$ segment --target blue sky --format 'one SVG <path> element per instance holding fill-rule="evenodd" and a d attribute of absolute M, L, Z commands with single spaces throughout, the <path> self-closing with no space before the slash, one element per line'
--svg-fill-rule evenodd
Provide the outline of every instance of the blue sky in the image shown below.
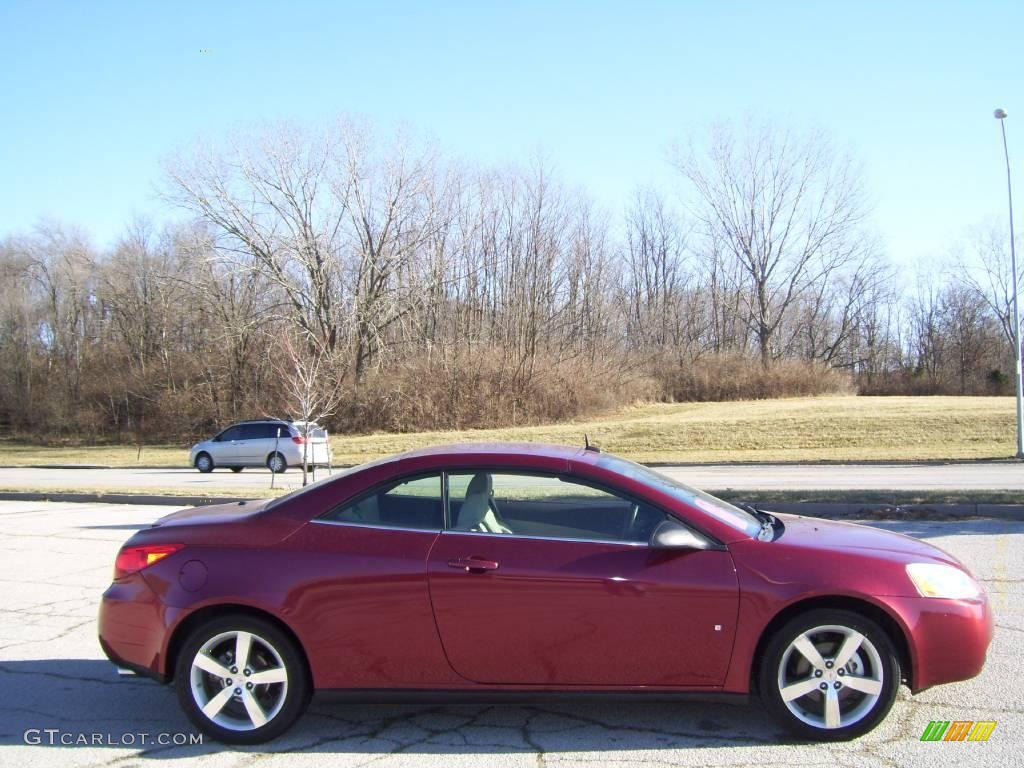
<path fill-rule="evenodd" d="M 719 120 L 755 114 L 800 128 L 820 125 L 865 164 L 878 229 L 893 260 L 904 264 L 941 254 L 967 227 L 987 217 L 1005 217 L 1005 177 L 994 107 L 1004 106 L 1024 205 L 1024 2 L 583 2 L 133 3 L 0 2 L 0 175 L 0 237 L 27 230 L 43 216 L 80 224 L 101 247 L 112 243 L 133 214 L 163 214 L 154 194 L 162 158 L 199 135 L 220 136 L 236 127 L 266 120 L 324 121 L 341 112 L 363 116 L 386 132 L 401 124 L 437 141 L 447 154 L 480 163 L 523 163 L 541 151 L 565 182 L 587 188 L 598 203 L 617 215 L 638 184 L 675 185 L 666 157 L 672 142 Z"/>

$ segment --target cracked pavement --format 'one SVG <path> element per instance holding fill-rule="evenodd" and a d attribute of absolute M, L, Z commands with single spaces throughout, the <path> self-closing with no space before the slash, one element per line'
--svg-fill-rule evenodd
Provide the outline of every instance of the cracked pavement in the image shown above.
<path fill-rule="evenodd" d="M 831 767 L 941 765 L 1004 766 L 1024 764 L 1024 705 L 1011 681 L 1024 675 L 1021 646 L 1024 635 L 1024 523 L 989 520 L 878 522 L 874 525 L 924 538 L 960 557 L 987 586 L 998 626 L 985 670 L 976 680 L 935 688 L 912 698 L 904 688 L 887 720 L 872 733 L 855 742 L 823 745 L 797 742 L 776 727 L 758 705 L 736 706 L 687 703 L 543 702 L 526 705 L 422 705 L 348 704 L 316 699 L 307 713 L 287 735 L 262 747 L 232 748 L 212 742 L 188 746 L 140 745 L 139 734 L 196 733 L 179 709 L 173 689 L 144 679 L 119 678 L 98 647 L 95 622 L 99 596 L 109 583 L 115 552 L 133 530 L 168 512 L 164 507 L 2 501 L 0 505 L 0 766 L 140 766 L 155 760 L 210 766 L 463 766 L 774 766 Z M 923 743 L 918 740 L 929 720 L 998 720 L 988 743 Z M 23 743 L 23 733 L 29 729 L 56 728 L 69 735 L 101 733 L 112 745 L 69 746 Z"/>

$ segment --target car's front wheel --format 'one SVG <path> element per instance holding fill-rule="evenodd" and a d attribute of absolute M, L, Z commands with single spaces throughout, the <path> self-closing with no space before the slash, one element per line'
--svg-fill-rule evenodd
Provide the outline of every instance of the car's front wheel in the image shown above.
<path fill-rule="evenodd" d="M 306 663 L 295 643 L 275 626 L 258 618 L 236 615 L 212 620 L 193 632 L 183 646 L 176 665 L 175 683 L 180 704 L 191 721 L 205 733 L 222 742 L 241 744 L 256 744 L 275 738 L 289 728 L 307 707 L 311 691 Z"/>
<path fill-rule="evenodd" d="M 195 460 L 195 467 L 202 473 L 208 473 L 212 471 L 214 467 L 214 463 L 211 456 L 207 453 L 203 452 L 198 454 Z"/>
<path fill-rule="evenodd" d="M 873 621 L 850 610 L 811 610 L 791 620 L 770 638 L 761 662 L 758 684 L 764 705 L 780 724 L 801 737 L 819 740 L 845 740 L 855 738 L 871 730 L 886 716 L 894 701 L 901 677 L 899 656 L 887 633 Z"/>

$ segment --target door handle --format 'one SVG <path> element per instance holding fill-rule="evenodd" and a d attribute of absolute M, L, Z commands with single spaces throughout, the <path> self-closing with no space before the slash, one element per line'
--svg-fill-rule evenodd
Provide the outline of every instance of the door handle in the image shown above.
<path fill-rule="evenodd" d="M 458 569 L 464 570 L 468 572 L 476 572 L 493 571 L 498 569 L 499 562 L 472 557 L 470 558 L 456 558 L 448 561 L 448 567 Z"/>

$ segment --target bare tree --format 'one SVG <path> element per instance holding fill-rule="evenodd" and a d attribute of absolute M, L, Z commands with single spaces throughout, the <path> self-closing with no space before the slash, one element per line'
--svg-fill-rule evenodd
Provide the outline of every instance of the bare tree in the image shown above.
<path fill-rule="evenodd" d="M 1003 392 L 1010 337 L 1010 288 L 1000 228 L 968 241 L 955 276 L 926 265 L 920 291 L 906 298 L 866 227 L 864 193 L 855 167 L 820 134 L 799 134 L 765 125 L 714 131 L 708 142 L 674 158 L 690 193 L 678 211 L 660 191 L 642 191 L 618 220 L 596 206 L 584 190 L 564 185 L 543 158 L 524 166 L 478 167 L 450 162 L 429 145 L 399 136 L 381 141 L 365 126 L 345 119 L 319 127 L 271 126 L 239 134 L 219 146 L 201 145 L 167 164 L 166 198 L 188 217 L 163 230 L 133 224 L 114 248 L 98 253 L 73 229 L 51 223 L 0 243 L 0 429 L 124 437 L 145 422 L 148 436 L 177 440 L 286 404 L 297 417 L 328 419 L 331 429 L 399 429 L 508 424 L 574 417 L 641 399 L 764 396 L 843 387 L 843 369 L 869 391 Z M 787 362 L 767 378 L 751 360 L 766 366 Z"/>
<path fill-rule="evenodd" d="M 798 135 L 790 131 L 751 125 L 739 134 L 722 126 L 712 132 L 705 157 L 694 150 L 676 154 L 675 165 L 695 191 L 694 215 L 703 224 L 707 238 L 715 240 L 741 266 L 745 290 L 743 297 L 751 331 L 755 334 L 762 364 L 767 369 L 775 353 L 776 334 L 795 302 L 811 288 L 826 282 L 858 253 L 866 211 L 865 197 L 858 174 L 850 160 L 838 154 L 823 134 Z"/>
<path fill-rule="evenodd" d="M 165 166 L 169 183 L 165 196 L 169 202 L 209 223 L 215 236 L 214 246 L 228 264 L 241 269 L 257 268 L 280 289 L 284 302 L 279 311 L 317 343 L 333 349 L 338 339 L 340 284 L 338 253 L 343 246 L 342 228 L 346 217 L 345 202 L 331 193 L 329 174 L 334 137 L 329 131 L 306 131 L 285 123 L 236 138 L 224 150 L 200 145 L 191 157 L 174 159 Z"/>
<path fill-rule="evenodd" d="M 389 332 L 412 312 L 423 298 L 422 287 L 415 279 L 418 256 L 446 221 L 436 190 L 435 159 L 431 150 L 415 151 L 400 137 L 383 153 L 376 152 L 371 138 L 365 130 L 343 121 L 332 149 L 333 174 L 332 190 L 345 212 L 344 229 L 346 252 L 352 258 L 344 264 L 349 300 L 347 314 L 352 332 L 352 355 L 355 378 L 361 381 L 368 366 L 385 350 Z"/>
<path fill-rule="evenodd" d="M 342 400 L 344 390 L 338 375 L 338 353 L 327 344 L 310 340 L 305 334 L 292 332 L 280 337 L 278 346 L 280 354 L 274 354 L 274 365 L 280 380 L 287 408 L 292 411 L 297 421 L 305 422 L 306 431 L 311 423 L 320 421 L 334 414 Z M 303 458 L 302 463 L 303 485 L 307 484 L 309 437 L 308 433 L 303 443 Z"/>
<path fill-rule="evenodd" d="M 977 293 L 996 317 L 1012 355 L 1014 340 L 1012 319 L 1013 285 L 1010 257 L 1005 225 L 992 221 L 974 226 L 967 234 L 967 243 L 956 246 L 957 277 Z M 1018 275 L 1018 293 L 1024 285 L 1024 275 Z M 1017 240 L 1017 251 L 1021 252 L 1024 241 Z"/>
<path fill-rule="evenodd" d="M 650 190 L 638 194 L 626 215 L 626 236 L 623 256 L 627 282 L 628 312 L 626 330 L 642 346 L 650 344 L 666 347 L 679 340 L 679 306 L 688 277 L 683 263 L 686 240 L 677 216 L 668 211 L 664 199 L 656 191 Z"/>

